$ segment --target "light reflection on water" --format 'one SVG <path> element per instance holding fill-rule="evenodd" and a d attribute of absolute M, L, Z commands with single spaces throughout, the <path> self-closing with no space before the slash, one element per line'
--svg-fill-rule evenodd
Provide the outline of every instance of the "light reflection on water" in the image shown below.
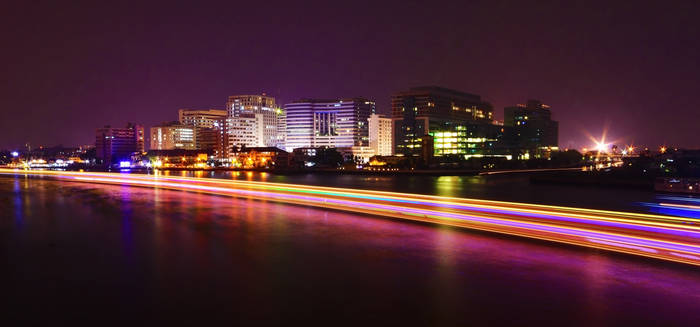
<path fill-rule="evenodd" d="M 700 275 L 695 268 L 593 251 L 472 232 L 441 226 L 427 225 L 298 206 L 167 190 L 59 182 L 20 177 L 0 179 L 0 201 L 7 214 L 0 222 L 0 231 L 12 268 L 9 275 L 10 294 L 15 294 L 14 313 L 45 302 L 57 316 L 76 307 L 96 315 L 109 312 L 110 317 L 131 317 L 145 307 L 168 320 L 192 318 L 201 323 L 210 319 L 253 319 L 265 323 L 285 323 L 301 319 L 330 318 L 353 322 L 371 315 L 373 323 L 385 321 L 427 325 L 516 323 L 523 324 L 567 324 L 576 319 L 593 326 L 606 322 L 676 325 L 694 321 L 700 311 Z M 449 188 L 455 178 L 439 179 L 444 192 L 461 192 L 458 187 Z M 22 227 L 14 222 L 22 216 Z"/>
<path fill-rule="evenodd" d="M 621 211 L 644 212 L 648 213 L 653 210 L 639 204 L 641 202 L 653 202 L 656 193 L 648 190 L 590 187 L 575 185 L 530 184 L 529 174 L 509 174 L 482 176 L 440 176 L 418 175 L 362 175 L 340 174 L 300 174 L 282 175 L 265 172 L 241 171 L 198 171 L 196 172 L 175 172 L 189 176 L 218 178 L 253 181 L 260 181 L 351 188 L 438 195 L 456 197 L 557 205 Z"/>
<path fill-rule="evenodd" d="M 676 195 L 660 194 L 655 197 L 654 202 L 641 202 L 640 205 L 647 208 L 652 212 L 665 215 L 700 219 L 700 199 L 692 195 L 684 195 L 680 194 Z"/>

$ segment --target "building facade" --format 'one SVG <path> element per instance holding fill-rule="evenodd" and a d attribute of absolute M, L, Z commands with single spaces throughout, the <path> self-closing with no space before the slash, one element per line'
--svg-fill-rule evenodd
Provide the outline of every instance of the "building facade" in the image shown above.
<path fill-rule="evenodd" d="M 393 139 L 393 120 L 376 114 L 371 114 L 368 122 L 369 144 L 370 148 L 374 151 L 374 155 L 387 156 L 393 155 L 393 148 L 394 144 Z"/>
<path fill-rule="evenodd" d="M 286 130 L 287 126 L 286 121 L 286 111 L 280 108 L 279 113 L 277 117 L 277 147 L 281 149 L 286 149 Z"/>
<path fill-rule="evenodd" d="M 513 149 L 508 128 L 503 126 L 492 124 L 466 124 L 462 125 L 445 126 L 445 129 L 437 129 L 430 132 L 429 135 L 432 140 L 432 154 L 436 157 L 452 157 L 458 161 L 471 158 L 492 157 L 499 157 L 509 160 L 513 158 Z"/>
<path fill-rule="evenodd" d="M 427 86 L 412 88 L 406 91 L 396 93 L 392 97 L 392 117 L 394 121 L 394 153 L 406 155 L 422 155 L 423 138 L 436 129 L 442 129 L 447 125 L 478 124 L 491 124 L 493 117 L 493 109 L 490 104 L 482 100 L 480 96 L 440 87 Z"/>
<path fill-rule="evenodd" d="M 549 106 L 537 100 L 528 100 L 526 104 L 520 104 L 513 106 L 504 108 L 504 125 L 511 128 L 514 135 L 515 145 L 521 152 L 519 156 L 522 159 L 537 158 L 547 156 L 552 150 L 558 150 L 558 122 L 551 119 L 551 111 Z"/>
<path fill-rule="evenodd" d="M 179 115 L 179 122 L 183 125 L 193 126 L 203 128 L 218 128 L 221 122 L 227 118 L 227 110 L 208 109 L 204 110 L 194 109 L 181 109 L 178 111 Z"/>
<path fill-rule="evenodd" d="M 349 98 L 347 99 L 303 99 L 285 105 L 286 123 L 286 138 L 285 145 L 288 152 L 296 148 L 319 147 L 338 147 L 369 146 L 369 133 L 368 122 L 369 116 L 375 112 L 375 102 L 362 98 Z"/>
<path fill-rule="evenodd" d="M 256 114 L 252 113 L 243 113 L 231 119 L 228 124 L 228 136 L 230 149 L 230 153 L 235 152 L 237 148 L 246 147 L 264 147 L 265 138 L 264 129 L 264 114 L 260 113 Z"/>
<path fill-rule="evenodd" d="M 201 110 L 195 109 L 179 109 L 179 121 L 181 125 L 191 126 L 195 128 L 195 148 L 198 150 L 213 151 L 215 156 L 219 156 L 222 152 L 223 141 L 222 141 L 224 125 L 227 117 L 227 111 L 214 109 Z"/>
<path fill-rule="evenodd" d="M 157 169 L 170 168 L 205 168 L 209 167 L 208 161 L 209 157 L 212 153 L 207 151 L 198 150 L 176 149 L 170 150 L 148 150 L 147 157 L 148 161 L 152 167 Z"/>
<path fill-rule="evenodd" d="M 120 161 L 129 160 L 134 153 L 140 152 L 144 152 L 144 128 L 140 125 L 135 125 L 130 123 L 124 128 L 113 128 L 109 126 L 96 129 L 96 137 L 95 141 L 96 157 L 104 163 L 110 165 Z"/>
<path fill-rule="evenodd" d="M 164 123 L 158 126 L 155 126 L 150 129 L 150 150 L 173 150 L 177 149 L 190 150 L 196 150 L 196 140 L 195 127 L 191 126 L 183 125 L 177 122 L 171 122 L 169 123 Z"/>
<path fill-rule="evenodd" d="M 222 152 L 221 144 L 222 146 L 222 130 L 219 128 L 213 128 L 195 127 L 195 148 L 198 150 L 211 151 L 216 158 Z"/>
<path fill-rule="evenodd" d="M 283 112 L 277 105 L 274 97 L 267 96 L 263 93 L 262 95 L 237 95 L 229 96 L 226 105 L 227 116 L 226 121 L 226 129 L 227 137 L 225 149 L 228 154 L 232 153 L 233 147 L 243 145 L 261 147 L 283 147 L 284 139 L 284 130 L 280 128 L 284 125 L 282 120 Z M 248 134 L 254 134 L 257 139 L 251 144 L 250 137 L 245 136 Z M 250 130 L 244 133 L 240 130 L 243 128 L 249 128 Z M 254 121 L 250 120 L 255 117 Z M 245 140 L 241 139 L 243 136 Z"/>
<path fill-rule="evenodd" d="M 241 168 L 284 168 L 288 166 L 290 158 L 289 154 L 285 151 L 276 147 L 250 147 L 238 149 L 231 155 L 230 167 Z"/>

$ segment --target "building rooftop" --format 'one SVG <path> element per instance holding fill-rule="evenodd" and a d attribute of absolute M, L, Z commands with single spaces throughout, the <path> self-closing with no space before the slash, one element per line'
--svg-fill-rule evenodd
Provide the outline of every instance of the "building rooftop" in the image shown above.
<path fill-rule="evenodd" d="M 343 101 L 343 102 L 347 101 L 348 102 L 374 102 L 374 101 L 361 97 L 356 97 L 352 98 L 344 98 L 330 99 L 308 98 L 304 98 L 290 102 L 293 103 L 335 103 Z"/>
<path fill-rule="evenodd" d="M 451 96 L 461 97 L 466 98 L 470 98 L 475 101 L 481 101 L 481 96 L 473 94 L 459 91 L 447 88 L 436 86 L 421 86 L 419 87 L 413 87 L 406 91 L 397 92 L 396 95 L 408 95 L 431 94 L 441 94 Z"/>

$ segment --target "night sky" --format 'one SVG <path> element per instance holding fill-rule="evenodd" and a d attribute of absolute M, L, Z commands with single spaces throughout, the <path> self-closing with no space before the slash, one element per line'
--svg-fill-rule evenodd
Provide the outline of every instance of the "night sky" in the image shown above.
<path fill-rule="evenodd" d="M 119 3 L 107 5 L 92 1 L 83 3 L 13 1 L 2 5 L 0 16 L 0 111 L 0 148 L 11 148 L 29 142 L 34 146 L 94 144 L 94 129 L 107 124 L 120 127 L 128 121 L 149 125 L 177 118 L 177 108 L 223 108 L 228 95 L 265 92 L 283 103 L 304 97 L 368 97 L 376 100 L 380 112 L 388 113 L 391 93 L 414 86 L 437 85 L 478 94 L 494 105 L 497 119 L 502 119 L 503 108 L 535 97 L 552 106 L 554 118 L 560 122 L 560 147 L 582 147 L 591 144 L 586 135 L 599 136 L 607 125 L 609 138 L 624 144 L 700 147 L 696 134 L 700 126 L 700 76 L 698 38 L 700 7 L 697 1 L 660 1 L 647 4 L 624 0 L 613 6 L 607 1 L 533 1 L 529 2 L 481 1 L 428 2 L 336 1 L 309 2 L 229 1 L 216 5 L 201 2 Z"/>

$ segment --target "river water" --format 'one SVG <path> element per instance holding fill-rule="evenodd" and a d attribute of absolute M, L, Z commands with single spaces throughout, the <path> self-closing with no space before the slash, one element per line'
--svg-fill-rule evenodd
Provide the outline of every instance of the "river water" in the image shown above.
<path fill-rule="evenodd" d="M 55 181 L 38 178 L 0 176 L 0 248 L 3 259 L 2 295 L 11 301 L 2 307 L 3 319 L 19 325 L 41 325 L 75 323 L 113 324 L 163 324 L 210 325 L 216 322 L 250 325 L 313 324 L 338 325 L 564 325 L 609 326 L 632 325 L 697 326 L 700 321 L 700 270 L 694 267 L 586 249 L 438 226 L 289 205 L 176 191 Z M 409 178 L 379 178 L 360 176 L 281 176 L 241 174 L 221 177 L 358 187 L 459 196 L 492 198 L 540 203 L 548 186 L 530 186 L 516 178 L 477 180 L 472 177 L 434 177 L 435 184 Z M 583 196 L 586 205 L 603 207 L 654 195 L 636 191 L 581 189 L 556 196 L 556 203 Z"/>
<path fill-rule="evenodd" d="M 441 176 L 419 175 L 360 175 L 338 174 L 303 174 L 281 175 L 262 172 L 237 172 L 219 171 L 215 172 L 165 171 L 166 175 L 197 177 L 204 177 L 312 185 L 364 189 L 458 197 L 555 205 L 638 212 L 650 212 L 649 208 L 640 204 L 645 203 L 657 202 L 656 195 L 653 191 L 634 189 L 606 188 L 569 185 L 539 184 L 530 184 L 530 174 L 521 173 L 481 176 Z"/>

